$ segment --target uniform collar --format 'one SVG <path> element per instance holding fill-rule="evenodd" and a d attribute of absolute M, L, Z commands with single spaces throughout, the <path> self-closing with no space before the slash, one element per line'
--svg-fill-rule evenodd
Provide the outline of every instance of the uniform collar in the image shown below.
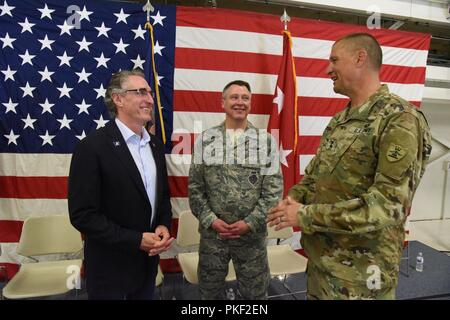
<path fill-rule="evenodd" d="M 350 101 L 347 106 L 341 114 L 339 118 L 339 122 L 347 121 L 351 119 L 367 121 L 370 114 L 376 102 L 382 97 L 390 94 L 389 88 L 386 84 L 382 84 L 379 89 L 364 102 L 360 107 L 355 110 L 350 114 L 349 113 L 351 108 Z"/>

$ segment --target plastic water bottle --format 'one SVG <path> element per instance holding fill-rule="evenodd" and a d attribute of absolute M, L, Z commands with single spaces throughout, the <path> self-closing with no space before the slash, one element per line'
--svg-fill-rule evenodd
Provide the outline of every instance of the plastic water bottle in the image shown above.
<path fill-rule="evenodd" d="M 422 252 L 419 252 L 417 257 L 416 260 L 416 271 L 421 272 L 423 271 L 424 258 L 423 257 Z"/>
<path fill-rule="evenodd" d="M 235 300 L 235 294 L 233 288 L 228 288 L 226 292 L 226 296 L 227 300 Z"/>

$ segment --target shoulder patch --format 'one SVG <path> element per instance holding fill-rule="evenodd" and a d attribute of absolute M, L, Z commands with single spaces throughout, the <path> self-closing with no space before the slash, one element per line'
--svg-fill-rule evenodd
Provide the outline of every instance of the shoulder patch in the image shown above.
<path fill-rule="evenodd" d="M 386 157 L 389 162 L 395 162 L 401 160 L 406 154 L 406 152 L 403 147 L 393 143 L 391 143 L 386 154 Z"/>

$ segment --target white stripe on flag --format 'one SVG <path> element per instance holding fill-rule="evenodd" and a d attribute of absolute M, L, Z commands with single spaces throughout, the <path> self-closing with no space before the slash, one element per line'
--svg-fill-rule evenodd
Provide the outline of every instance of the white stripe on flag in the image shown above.
<path fill-rule="evenodd" d="M 207 70 L 185 69 L 177 68 L 175 71 L 174 90 L 180 90 L 197 91 L 220 92 L 222 91 L 224 84 L 237 79 L 241 79 L 250 83 L 253 93 L 272 95 L 274 91 L 278 75 L 248 73 L 244 72 L 219 71 Z M 333 82 L 327 78 L 303 77 L 297 77 L 297 88 L 298 96 L 320 98 L 346 98 L 344 95 L 336 94 L 333 90 Z M 421 101 L 424 87 L 422 84 L 407 84 L 387 83 L 392 92 L 399 95 L 404 99 L 410 101 Z"/>
<path fill-rule="evenodd" d="M 323 132 L 330 121 L 332 117 L 305 116 L 300 116 L 298 117 L 299 121 L 299 132 L 300 138 L 301 140 L 301 136 L 322 136 Z"/>
<path fill-rule="evenodd" d="M 217 29 L 200 28 L 180 26 L 176 28 L 176 47 L 186 48 L 216 50 L 253 53 L 277 55 L 282 56 L 282 36 L 252 32 Z M 411 66 L 409 67 L 425 66 L 428 54 L 428 50 L 421 50 L 386 46 L 382 46 L 384 64 L 392 65 Z M 293 57 L 320 59 L 328 60 L 334 41 L 327 40 L 293 37 Z M 233 42 L 233 46 L 228 45 Z"/>
<path fill-rule="evenodd" d="M 242 31 L 190 27 L 178 26 L 176 29 L 176 47 L 187 48 L 203 49 L 218 50 L 240 52 L 256 52 L 266 54 L 281 55 L 282 37 L 278 35 L 274 35 Z M 233 45 L 229 46 L 231 42 Z"/>
<path fill-rule="evenodd" d="M 222 123 L 225 119 L 224 113 L 192 112 L 174 112 L 173 117 L 173 129 L 176 130 L 176 129 L 181 130 L 185 132 L 186 130 L 191 133 L 194 133 L 194 125 L 196 125 L 196 132 L 200 132 Z M 267 128 L 268 121 L 269 119 L 269 115 L 251 114 L 248 117 L 248 119 L 252 124 L 258 128 L 265 129 Z M 201 129 L 201 131 L 197 130 Z"/>
<path fill-rule="evenodd" d="M 29 154 L 19 153 L 15 154 L 11 153 L 0 153 L 0 176 L 50 176 L 55 177 L 64 176 L 68 176 L 71 158 L 71 154 Z"/>
<path fill-rule="evenodd" d="M 171 201 L 173 217 L 171 218 L 178 218 L 180 213 L 183 211 L 188 210 L 190 210 L 189 201 L 187 197 L 171 197 Z"/>
<path fill-rule="evenodd" d="M 192 154 L 166 154 L 166 163 L 169 177 L 170 176 L 188 176 L 189 174 L 189 170 L 192 156 L 190 155 Z"/>
<path fill-rule="evenodd" d="M 7 198 L 0 198 L 0 208 L 2 208 L 2 220 L 22 221 L 31 216 L 44 216 L 53 215 L 68 214 L 68 208 L 67 199 L 29 199 Z"/>
<path fill-rule="evenodd" d="M 304 175 L 305 174 L 305 170 L 308 165 L 315 155 L 308 155 L 304 154 L 306 155 L 301 155 L 299 156 L 300 166 L 299 165 L 300 171 L 300 175 Z"/>
<path fill-rule="evenodd" d="M 0 244 L 1 248 L 0 263 L 11 263 L 20 264 L 24 261 L 29 260 L 28 258 L 21 256 L 16 253 L 17 249 L 18 243 L 2 243 Z"/>

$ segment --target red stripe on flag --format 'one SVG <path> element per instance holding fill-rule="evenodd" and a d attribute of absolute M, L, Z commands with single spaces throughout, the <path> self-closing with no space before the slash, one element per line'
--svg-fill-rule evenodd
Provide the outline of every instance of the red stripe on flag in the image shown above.
<path fill-rule="evenodd" d="M 183 48 L 177 48 L 175 55 L 176 68 L 206 70 L 243 72 L 267 74 L 276 74 L 282 57 L 277 55 L 226 51 Z M 417 83 L 423 83 L 425 79 L 426 67 L 412 67 L 392 65 L 383 65 L 380 74 L 380 78 L 382 82 L 404 83 L 404 84 Z M 328 78 L 327 71 L 329 61 L 324 59 L 302 58 L 295 58 L 296 74 L 299 77 L 309 77 Z"/>
<path fill-rule="evenodd" d="M 183 133 L 185 134 L 173 134 L 173 143 L 174 149 L 172 150 L 172 154 L 191 154 L 192 149 L 195 141 L 194 134 Z M 320 143 L 321 136 L 301 136 L 300 134 L 298 141 L 298 154 L 315 154 Z M 189 147 L 187 146 L 182 148 L 180 147 L 174 147 L 180 144 L 186 144 L 191 146 Z M 176 184 L 176 181 L 172 182 Z"/>
<path fill-rule="evenodd" d="M 14 243 L 19 242 L 23 224 L 23 221 L 4 220 L 0 220 L 0 243 Z"/>
<path fill-rule="evenodd" d="M 211 112 L 224 113 L 220 103 L 221 99 L 221 92 L 196 91 L 182 90 L 176 90 L 174 93 L 174 111 L 179 112 Z M 310 97 L 298 96 L 298 114 L 301 116 L 327 116 L 331 117 L 345 108 L 349 100 L 348 98 L 328 98 Z M 252 94 L 252 107 L 251 114 L 270 114 L 273 107 L 273 96 L 264 94 Z M 420 102 L 414 101 L 410 101 L 413 105 L 420 106 Z"/>
<path fill-rule="evenodd" d="M 171 197 L 187 197 L 188 195 L 188 177 L 186 176 L 169 176 L 168 179 Z"/>
<path fill-rule="evenodd" d="M 221 92 L 194 91 L 184 90 L 176 90 L 174 93 L 174 111 L 197 112 L 212 112 L 223 113 L 223 109 L 221 105 Z M 260 94 L 252 94 L 252 107 L 251 114 L 268 114 L 271 112 L 273 97 L 272 95 Z"/>
<path fill-rule="evenodd" d="M 305 97 L 298 97 L 298 112 L 300 116 L 334 116 L 338 112 L 342 111 L 348 103 L 349 99 L 333 98 L 327 98 Z M 301 127 L 300 129 L 300 135 L 301 133 Z"/>
<path fill-rule="evenodd" d="M 19 266 L 18 264 L 10 263 L 0 263 L 0 282 L 4 282 L 6 280 L 11 280 L 14 275 L 19 271 Z"/>
<path fill-rule="evenodd" d="M 380 80 L 383 82 L 399 83 L 408 84 L 423 84 L 425 80 L 426 72 L 426 67 L 406 67 L 390 65 L 382 65 L 380 72 Z"/>
<path fill-rule="evenodd" d="M 316 152 L 320 144 L 320 142 L 321 136 L 300 136 L 298 140 L 298 147 L 297 145 L 298 154 L 302 155 L 307 155 L 316 154 Z"/>
<path fill-rule="evenodd" d="M 3 198 L 37 199 L 67 199 L 67 189 L 68 177 L 28 177 L 6 176 L 0 176 L 0 197 Z"/>
<path fill-rule="evenodd" d="M 176 68 L 196 69 L 205 70 L 247 72 L 269 74 L 275 74 L 277 71 L 277 67 L 281 60 L 281 56 L 266 54 L 226 51 L 184 48 L 177 48 L 175 54 Z"/>
<path fill-rule="evenodd" d="M 173 258 L 168 258 L 170 259 L 160 259 L 160 263 L 161 271 L 164 273 L 178 273 L 182 272 L 181 268 L 178 263 L 177 259 Z"/>
<path fill-rule="evenodd" d="M 196 134 L 192 133 L 173 133 L 171 139 L 173 148 L 172 149 L 172 154 L 191 154 L 193 149 L 196 137 Z"/>
<path fill-rule="evenodd" d="M 301 37 L 334 41 L 350 33 L 361 32 L 368 32 L 377 38 L 381 45 L 387 45 L 393 47 L 407 48 L 421 50 L 428 50 L 429 44 L 431 38 L 429 34 L 424 34 L 397 30 L 375 29 L 369 30 L 366 25 L 355 25 L 318 20 L 314 20 L 295 18 L 291 18 L 289 25 L 289 30 L 295 30 L 294 37 Z M 258 13 L 256 16 L 254 13 L 225 9 L 218 10 L 209 8 L 189 7 L 177 6 L 177 26 L 182 26 L 202 28 L 209 28 L 250 32 L 280 35 L 280 22 L 278 16 Z"/>

